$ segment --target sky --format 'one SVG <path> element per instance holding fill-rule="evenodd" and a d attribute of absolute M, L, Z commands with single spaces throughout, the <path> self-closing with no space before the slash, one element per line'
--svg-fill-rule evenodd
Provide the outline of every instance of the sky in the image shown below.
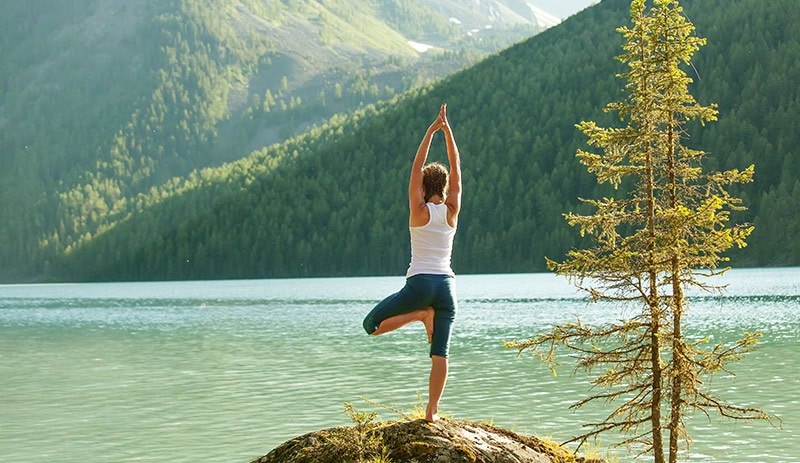
<path fill-rule="evenodd" d="M 529 3 L 550 13 L 560 18 L 564 19 L 595 3 L 599 3 L 599 0 L 528 0 Z"/>

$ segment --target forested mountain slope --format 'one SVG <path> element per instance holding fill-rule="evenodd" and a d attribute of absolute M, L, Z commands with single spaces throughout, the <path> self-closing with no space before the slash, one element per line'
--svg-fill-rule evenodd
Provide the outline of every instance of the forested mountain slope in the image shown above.
<path fill-rule="evenodd" d="M 537 32 L 532 25 L 499 23 L 489 31 L 473 34 L 416 0 L 295 0 L 287 3 L 258 0 L 210 0 L 74 1 L 44 0 L 0 3 L 0 165 L 0 279 L 30 278 L 47 270 L 44 265 L 129 214 L 150 190 L 197 169 L 239 159 L 254 150 L 286 139 L 335 114 L 384 99 L 474 62 L 479 56 Z M 421 54 L 408 43 L 412 40 L 436 46 Z M 486 2 L 501 5 L 505 0 Z"/>
<path fill-rule="evenodd" d="M 573 126 L 579 120 L 594 120 L 606 125 L 615 123 L 602 110 L 606 103 L 620 97 L 623 81 L 613 75 L 624 70 L 612 57 L 620 53 L 621 38 L 614 28 L 628 23 L 628 1 L 606 0 L 556 27 L 432 86 L 313 130 L 282 145 L 264 149 L 222 168 L 199 171 L 141 198 L 142 208 L 99 235 L 89 237 L 77 250 L 53 261 L 53 276 L 74 279 L 147 279 L 402 274 L 408 261 L 406 181 L 414 151 L 441 101 L 449 104 L 449 114 L 462 154 L 464 173 L 464 205 L 453 257 L 456 272 L 507 272 L 543 270 L 543 256 L 558 258 L 578 240 L 577 232 L 566 225 L 561 213 L 577 209 L 577 197 L 594 197 L 612 192 L 601 191 L 575 158 L 575 151 L 587 141 Z M 705 0 L 685 3 L 686 12 L 710 43 L 695 55 L 693 92 L 702 104 L 719 103 L 720 122 L 691 128 L 691 143 L 711 153 L 706 167 L 725 169 L 756 165 L 756 182 L 738 190 L 750 210 L 735 219 L 753 221 L 757 227 L 749 247 L 735 256 L 735 265 L 800 264 L 800 182 L 798 176 L 800 136 L 793 128 L 800 115 L 800 7 L 795 0 Z M 434 140 L 432 158 L 445 159 L 442 138 Z"/>

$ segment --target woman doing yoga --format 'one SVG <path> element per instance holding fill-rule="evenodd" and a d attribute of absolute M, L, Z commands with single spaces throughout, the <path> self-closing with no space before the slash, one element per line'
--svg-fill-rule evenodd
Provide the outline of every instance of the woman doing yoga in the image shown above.
<path fill-rule="evenodd" d="M 385 298 L 366 316 L 363 325 L 368 334 L 378 335 L 393 331 L 412 322 L 420 321 L 424 324 L 430 345 L 430 355 L 432 363 L 429 381 L 429 400 L 426 411 L 426 420 L 433 422 L 438 419 L 438 405 L 446 384 L 448 372 L 448 360 L 450 336 L 457 309 L 455 275 L 451 268 L 452 249 L 461 203 L 461 174 L 459 152 L 450 126 L 446 116 L 446 105 L 442 105 L 435 121 L 429 126 L 416 154 L 411 171 L 409 185 L 409 226 L 411 241 L 411 260 L 406 276 L 405 286 L 398 292 Z M 449 172 L 442 164 L 436 163 L 425 164 L 433 135 L 441 129 L 445 137 L 448 159 L 450 166 Z"/>

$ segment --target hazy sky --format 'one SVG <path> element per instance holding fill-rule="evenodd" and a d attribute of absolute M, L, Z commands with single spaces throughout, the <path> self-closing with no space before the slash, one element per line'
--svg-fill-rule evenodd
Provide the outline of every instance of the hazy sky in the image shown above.
<path fill-rule="evenodd" d="M 594 3 L 599 3 L 599 0 L 527 0 L 533 5 L 553 14 L 558 17 L 564 19 Z"/>

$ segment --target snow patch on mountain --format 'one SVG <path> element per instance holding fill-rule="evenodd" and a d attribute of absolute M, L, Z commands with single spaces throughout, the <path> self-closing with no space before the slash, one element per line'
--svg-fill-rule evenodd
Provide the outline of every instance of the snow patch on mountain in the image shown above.
<path fill-rule="evenodd" d="M 558 25 L 561 21 L 561 19 L 550 13 L 530 3 L 526 3 L 531 10 L 532 22 L 540 27 L 545 28 L 552 27 Z"/>
<path fill-rule="evenodd" d="M 424 53 L 428 51 L 433 48 L 435 46 L 420 43 L 408 40 L 410 41 L 406 42 L 415 50 L 420 53 Z"/>
<path fill-rule="evenodd" d="M 544 8 L 534 5 L 528 0 L 440 0 L 430 3 L 423 0 L 418 0 L 447 16 L 451 23 L 457 24 L 469 31 L 475 32 L 484 29 L 506 25 L 528 24 L 540 28 L 548 28 L 560 23 L 561 19 Z"/>

